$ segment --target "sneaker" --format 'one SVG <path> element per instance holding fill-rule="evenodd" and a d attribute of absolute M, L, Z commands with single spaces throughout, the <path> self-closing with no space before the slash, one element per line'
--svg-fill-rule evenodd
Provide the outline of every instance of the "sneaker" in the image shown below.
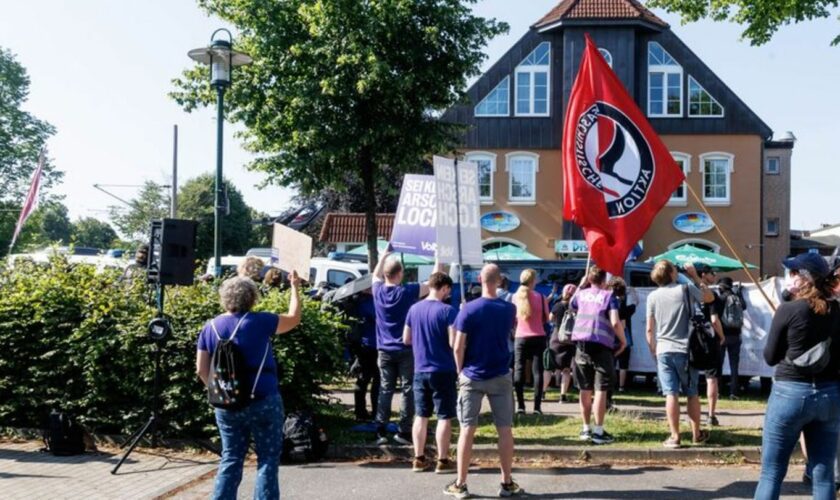
<path fill-rule="evenodd" d="M 677 449 L 681 447 L 681 444 L 679 439 L 671 436 L 662 443 L 663 447 L 667 448 L 668 449 Z"/>
<path fill-rule="evenodd" d="M 516 414 L 519 415 L 525 415 L 526 413 L 526 412 L 525 408 L 519 408 L 516 410 Z"/>
<path fill-rule="evenodd" d="M 568 395 L 564 394 L 560 396 L 560 403 L 565 403 L 569 402 L 569 398 Z"/>
<path fill-rule="evenodd" d="M 624 387 L 620 387 L 618 390 L 619 393 L 625 393 L 626 391 Z"/>
<path fill-rule="evenodd" d="M 582 430 L 579 435 L 579 440 L 587 442 L 592 441 L 592 434 L 591 430 Z"/>
<path fill-rule="evenodd" d="M 697 445 L 702 445 L 706 443 L 707 443 L 710 438 L 710 434 L 709 431 L 705 430 L 701 430 L 699 435 L 697 439 L 693 439 L 692 444 Z"/>
<path fill-rule="evenodd" d="M 435 474 L 444 474 L 453 473 L 457 471 L 456 464 L 452 460 L 448 459 L 438 459 L 435 470 Z"/>
<path fill-rule="evenodd" d="M 430 469 L 430 465 L 427 460 L 423 457 L 415 457 L 412 461 L 412 472 L 424 472 Z"/>
<path fill-rule="evenodd" d="M 523 493 L 524 491 L 513 479 L 508 483 L 502 483 L 499 490 L 498 495 L 500 497 L 511 497 Z"/>
<path fill-rule="evenodd" d="M 593 432 L 591 438 L 593 443 L 597 445 L 610 444 L 615 441 L 614 437 L 604 430 L 600 434 Z"/>
<path fill-rule="evenodd" d="M 377 432 L 377 436 L 376 445 L 380 446 L 385 445 L 387 445 L 389 442 L 388 436 L 382 433 Z"/>
<path fill-rule="evenodd" d="M 456 480 L 446 486 L 443 492 L 446 495 L 452 496 L 458 499 L 463 499 L 470 498 L 470 494 L 467 488 L 466 484 L 458 485 Z"/>
<path fill-rule="evenodd" d="M 533 411 L 533 415 L 537 415 L 539 416 L 543 415 L 543 413 L 540 409 L 536 409 Z"/>
<path fill-rule="evenodd" d="M 715 427 L 719 426 L 720 425 L 718 420 L 716 416 L 710 416 L 708 420 L 710 426 Z"/>
<path fill-rule="evenodd" d="M 410 433 L 403 433 L 401 432 L 394 435 L 394 440 L 400 444 L 409 446 L 413 444 L 412 437 Z"/>

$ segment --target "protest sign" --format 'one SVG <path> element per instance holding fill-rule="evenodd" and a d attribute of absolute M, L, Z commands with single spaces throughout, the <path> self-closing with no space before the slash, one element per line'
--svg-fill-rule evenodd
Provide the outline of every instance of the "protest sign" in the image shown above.
<path fill-rule="evenodd" d="M 434 176 L 408 174 L 404 178 L 400 198 L 390 242 L 394 251 L 417 255 L 434 256 L 436 244 L 436 233 L 435 229 L 436 215 L 436 182 Z"/>
<path fill-rule="evenodd" d="M 436 183 L 437 214 L 436 225 L 438 256 L 441 262 L 459 262 L 459 243 L 458 238 L 460 229 L 460 262 L 465 265 L 481 265 L 483 261 L 481 237 L 478 176 L 477 164 L 470 162 L 459 162 L 456 169 L 455 160 L 434 156 L 434 168 Z M 458 175 L 456 190 L 456 171 Z"/>
<path fill-rule="evenodd" d="M 272 253 L 271 264 L 286 272 L 290 273 L 296 270 L 301 279 L 307 279 L 309 275 L 310 265 L 312 250 L 312 238 L 307 235 L 280 224 L 275 223 L 273 233 Z"/>

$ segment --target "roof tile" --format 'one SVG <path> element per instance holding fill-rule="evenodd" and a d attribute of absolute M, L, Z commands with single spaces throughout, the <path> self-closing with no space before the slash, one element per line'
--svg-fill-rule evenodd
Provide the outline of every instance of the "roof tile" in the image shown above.
<path fill-rule="evenodd" d="M 366 243 L 365 214 L 355 213 L 328 213 L 325 218 L 319 238 L 322 243 Z M 383 239 L 389 239 L 393 228 L 395 214 L 377 214 L 377 237 Z"/>
<path fill-rule="evenodd" d="M 667 23 L 658 17 L 636 0 L 563 0 L 534 25 L 537 27 L 542 27 L 560 21 L 568 19 L 589 19 L 622 20 L 626 19 L 644 21 L 663 27 L 668 27 Z"/>

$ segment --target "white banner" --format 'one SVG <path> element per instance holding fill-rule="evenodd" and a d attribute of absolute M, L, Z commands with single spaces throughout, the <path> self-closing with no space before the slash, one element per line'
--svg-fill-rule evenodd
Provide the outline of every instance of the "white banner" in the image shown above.
<path fill-rule="evenodd" d="M 750 284 L 743 287 L 747 308 L 744 317 L 744 326 L 742 330 L 742 342 L 739 369 L 739 376 L 749 376 L 772 377 L 775 369 L 764 362 L 763 353 L 773 316 L 773 312 L 756 286 Z M 646 328 L 646 302 L 648 295 L 655 289 L 649 288 L 637 288 L 640 303 L 632 319 L 633 347 L 631 351 L 630 371 L 641 373 L 656 373 L 656 365 L 648 349 L 645 336 Z M 771 299 L 780 304 L 782 279 L 776 278 L 762 283 L 762 287 Z M 728 357 L 724 362 L 723 375 L 730 375 Z"/>
<path fill-rule="evenodd" d="M 457 169 L 452 159 L 434 156 L 434 171 L 436 180 L 437 216 L 436 226 L 438 257 L 441 262 L 453 263 L 458 261 L 458 223 L 460 218 L 461 263 L 467 265 L 482 265 L 484 261 L 481 244 L 480 210 L 477 163 L 469 162 L 458 162 Z M 456 170 L 458 175 L 456 192 Z"/>

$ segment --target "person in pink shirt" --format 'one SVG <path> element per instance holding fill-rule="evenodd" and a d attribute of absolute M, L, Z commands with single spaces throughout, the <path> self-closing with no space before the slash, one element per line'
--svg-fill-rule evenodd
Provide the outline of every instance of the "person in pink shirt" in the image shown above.
<path fill-rule="evenodd" d="M 517 315 L 514 350 L 515 354 L 514 383 L 518 407 L 517 414 L 525 414 L 524 390 L 525 376 L 525 368 L 527 361 L 531 361 L 534 389 L 534 414 L 542 414 L 541 405 L 543 394 L 543 353 L 546 347 L 545 325 L 548 321 L 549 313 L 546 299 L 540 294 L 534 290 L 537 280 L 537 273 L 532 269 L 525 269 L 520 276 L 520 285 L 513 298 L 513 302 L 516 307 Z"/>

